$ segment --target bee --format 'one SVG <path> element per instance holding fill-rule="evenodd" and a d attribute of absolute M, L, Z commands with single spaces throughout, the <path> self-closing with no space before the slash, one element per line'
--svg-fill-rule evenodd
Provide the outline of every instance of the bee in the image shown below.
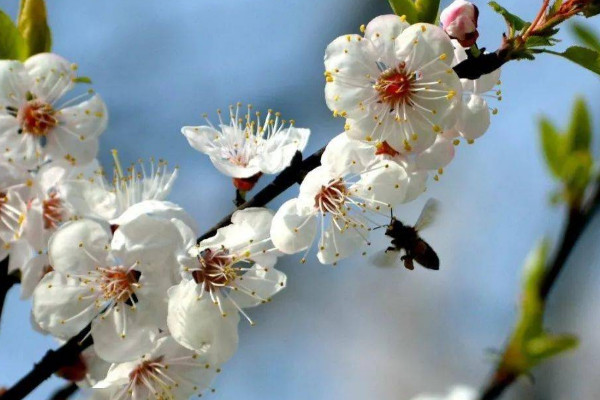
<path fill-rule="evenodd" d="M 414 270 L 414 261 L 428 269 L 435 270 L 439 270 L 439 257 L 430 245 L 420 237 L 419 231 L 428 226 L 432 223 L 439 208 L 439 201 L 430 198 L 425 205 L 417 221 L 414 226 L 405 225 L 399 220 L 392 216 L 390 222 L 387 226 L 385 235 L 392 238 L 391 245 L 386 250 L 375 257 L 374 261 L 375 265 L 382 266 L 389 266 L 395 264 L 401 251 L 404 250 L 404 254 L 400 258 L 406 268 L 410 270 Z"/>

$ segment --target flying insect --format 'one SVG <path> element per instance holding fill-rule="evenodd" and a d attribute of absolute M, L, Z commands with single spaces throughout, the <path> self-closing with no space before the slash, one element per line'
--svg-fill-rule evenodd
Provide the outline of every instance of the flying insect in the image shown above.
<path fill-rule="evenodd" d="M 392 215 L 391 220 L 386 229 L 385 235 L 392 238 L 391 245 L 383 252 L 376 256 L 373 262 L 379 266 L 390 266 L 395 264 L 402 251 L 405 253 L 399 258 L 407 269 L 413 270 L 415 261 L 425 268 L 433 270 L 439 270 L 439 257 L 432 247 L 424 240 L 420 236 L 419 232 L 431 224 L 435 218 L 439 208 L 439 202 L 434 199 L 429 199 L 425 205 L 417 221 L 414 226 L 406 225 Z"/>

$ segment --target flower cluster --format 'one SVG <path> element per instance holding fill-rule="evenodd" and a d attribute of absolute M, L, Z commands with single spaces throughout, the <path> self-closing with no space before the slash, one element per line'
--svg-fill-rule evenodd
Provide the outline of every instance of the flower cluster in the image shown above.
<path fill-rule="evenodd" d="M 471 143 L 488 129 L 490 121 L 489 97 L 499 98 L 499 71 L 474 81 L 461 80 L 451 68 L 466 57 L 464 33 L 471 38 L 476 31 L 456 33 L 465 27 L 476 28 L 477 12 L 459 18 L 457 9 L 444 19 L 445 29 L 428 24 L 410 24 L 393 14 L 378 17 L 360 29 L 364 35 L 344 35 L 334 40 L 325 51 L 325 100 L 335 116 L 345 118 L 344 131 L 329 140 L 318 167 L 302 175 L 299 193 L 274 212 L 264 208 L 244 208 L 233 213 L 229 224 L 217 230 L 215 235 L 199 242 L 196 223 L 181 207 L 167 200 L 178 172 L 161 160 L 122 167 L 117 154 L 111 179 L 97 163 L 98 136 L 106 128 L 107 110 L 99 96 L 90 91 L 62 103 L 61 97 L 76 86 L 76 67 L 55 54 L 38 54 L 24 62 L 0 61 L 0 140 L 3 149 L 0 162 L 0 238 L 3 258 L 9 256 L 11 272 L 20 271 L 24 296 L 33 296 L 33 320 L 38 329 L 64 341 L 88 327 L 94 345 L 73 365 L 60 370 L 63 377 L 94 388 L 95 397 L 115 399 L 185 399 L 210 387 L 213 377 L 238 348 L 238 324 L 242 318 L 255 325 L 247 309 L 270 302 L 272 297 L 287 286 L 286 275 L 275 268 L 279 257 L 300 252 L 304 262 L 313 250 L 321 263 L 334 265 L 369 245 L 372 228 L 386 225 L 395 206 L 415 200 L 424 192 L 431 170 L 440 175 L 454 157 L 454 147 L 462 136 Z M 229 108 L 229 122 L 224 122 L 219 111 L 219 123 L 181 128 L 191 147 L 207 155 L 219 171 L 232 178 L 239 195 L 251 190 L 262 175 L 282 173 L 305 148 L 311 132 L 269 110 L 264 116 L 238 104 Z"/>

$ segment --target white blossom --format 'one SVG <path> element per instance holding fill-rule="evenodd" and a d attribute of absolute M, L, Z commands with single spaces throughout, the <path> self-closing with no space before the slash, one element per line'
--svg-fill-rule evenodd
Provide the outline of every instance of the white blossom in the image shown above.
<path fill-rule="evenodd" d="M 198 351 L 193 351 L 179 345 L 171 337 L 167 336 L 158 339 L 151 351 L 134 361 L 111 365 L 106 378 L 96 384 L 94 390 L 95 399 L 128 400 L 166 399 L 173 400 L 187 400 L 192 396 L 208 389 L 215 375 L 220 371 L 219 367 L 210 364 L 207 354 L 210 350 L 209 345 Z"/>
<path fill-rule="evenodd" d="M 65 102 L 60 100 L 75 86 L 76 66 L 57 55 L 49 53 L 42 53 L 31 57 L 24 62 L 0 60 L 0 146 L 2 150 L 0 156 L 6 161 L 28 167 L 34 167 L 47 157 L 74 165 L 81 165 L 90 162 L 95 158 L 98 148 L 98 137 L 105 129 L 107 122 L 107 111 L 104 103 L 97 94 L 86 94 L 87 100 L 79 96 Z"/>
<path fill-rule="evenodd" d="M 308 173 L 300 185 L 299 196 L 284 203 L 274 217 L 271 229 L 271 237 L 275 246 L 281 251 L 288 254 L 296 253 L 305 250 L 307 254 L 314 241 L 318 236 L 318 260 L 324 264 L 335 264 L 338 260 L 350 256 L 368 243 L 369 225 L 369 216 L 383 215 L 389 218 L 390 209 L 395 205 L 409 201 L 409 177 L 405 169 L 395 161 L 378 158 L 371 147 L 341 135 L 329 143 L 321 159 L 321 165 Z M 419 192 L 419 189 L 411 188 L 411 191 Z"/>
<path fill-rule="evenodd" d="M 462 101 L 456 125 L 454 129 L 450 129 L 444 132 L 444 136 L 450 138 L 455 137 L 459 135 L 470 141 L 474 140 L 482 136 L 489 128 L 491 121 L 491 114 L 497 114 L 498 110 L 489 106 L 487 99 L 502 100 L 501 92 L 497 87 L 500 83 L 501 68 L 495 71 L 482 76 L 475 80 L 461 79 L 461 84 L 463 89 L 462 96 Z M 467 55 L 465 50 L 457 41 L 453 41 L 455 48 L 453 66 L 467 59 Z"/>
<path fill-rule="evenodd" d="M 420 153 L 432 145 L 439 134 L 455 125 L 461 93 L 461 85 L 458 77 L 451 67 L 453 48 L 450 39 L 441 28 L 427 24 L 415 24 L 411 26 L 400 17 L 392 15 L 376 17 L 364 29 L 364 37 L 359 35 L 347 35 L 339 37 L 328 46 L 325 56 L 326 78 L 325 96 L 328 106 L 335 115 L 347 118 L 345 129 L 349 137 L 375 143 L 387 142 L 388 146 L 400 153 Z"/>
<path fill-rule="evenodd" d="M 236 108 L 230 107 L 229 112 L 230 121 L 227 125 L 223 120 L 219 111 L 219 123 L 216 127 L 206 118 L 208 125 L 183 127 L 182 131 L 193 148 L 209 156 L 214 166 L 222 173 L 235 179 L 244 180 L 256 179 L 262 174 L 277 174 L 289 165 L 297 151 L 303 151 L 310 135 L 310 130 L 302 128 L 296 128 L 293 121 L 289 121 L 289 125 L 281 118 L 280 113 L 273 113 L 270 109 L 263 121 L 258 111 L 253 117 L 251 105 L 247 109 L 247 113 L 240 113 L 240 103 Z M 239 189 L 245 191 L 251 189 L 251 185 Z M 240 181 L 238 185 L 244 184 Z"/>
<path fill-rule="evenodd" d="M 182 281 L 176 286 L 169 289 L 169 302 L 168 327 L 175 340 L 187 348 L 198 350 L 207 344 L 211 346 L 212 358 L 218 363 L 223 363 L 232 356 L 236 349 L 238 340 L 237 328 L 240 312 L 252 325 L 253 322 L 243 309 L 267 302 L 286 285 L 286 275 L 274 268 L 279 253 L 273 247 L 269 235 L 273 215 L 269 210 L 258 208 L 250 208 L 233 213 L 231 224 L 218 230 L 215 236 L 205 240 L 196 246 L 194 237 L 188 233 L 188 254 L 182 254 L 179 259 L 182 267 Z"/>
<path fill-rule="evenodd" d="M 113 235 L 109 226 L 96 221 L 85 219 L 69 222 L 56 231 L 49 241 L 49 252 L 50 264 L 54 270 L 44 276 L 33 295 L 33 315 L 41 328 L 60 338 L 67 338 L 76 334 L 91 322 L 91 332 L 96 353 L 105 360 L 110 362 L 127 361 L 148 351 L 160 329 L 166 329 L 166 294 L 168 287 L 174 284 L 171 271 L 177 268 L 174 255 L 181 238 L 176 224 L 166 219 L 141 215 L 135 219 L 117 228 Z"/>

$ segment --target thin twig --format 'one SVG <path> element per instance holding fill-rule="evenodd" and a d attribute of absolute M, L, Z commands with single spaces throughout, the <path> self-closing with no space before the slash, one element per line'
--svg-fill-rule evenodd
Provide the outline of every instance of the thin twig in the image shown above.
<path fill-rule="evenodd" d="M 79 390 L 79 388 L 76 383 L 72 382 L 67 384 L 63 387 L 54 392 L 54 393 L 50 398 L 49 400 L 67 400 L 74 394 Z"/>
<path fill-rule="evenodd" d="M 548 270 L 544 277 L 540 286 L 540 295 L 543 301 L 546 300 L 558 277 L 567 264 L 570 255 L 575 247 L 577 242 L 600 207 L 600 188 L 598 188 L 594 197 L 589 201 L 588 206 L 582 209 L 578 208 L 570 208 L 566 226 L 563 233 L 561 243 L 552 261 L 549 265 Z M 498 364 L 481 393 L 480 400 L 490 400 L 497 399 L 504 391 L 507 388 L 516 381 L 519 375 L 508 371 L 503 371 Z"/>
<path fill-rule="evenodd" d="M 77 357 L 79 353 L 92 344 L 88 327 L 57 350 L 50 350 L 44 357 L 27 375 L 0 397 L 1 400 L 21 400 L 54 373 L 67 363 Z M 323 147 L 302 161 L 301 154 L 297 153 L 292 161 L 291 165 L 279 174 L 271 183 L 249 200 L 237 208 L 236 211 L 251 207 L 261 207 L 265 205 L 296 183 L 300 183 L 308 172 L 320 165 L 320 159 L 325 148 Z M 460 78 L 471 79 L 471 75 L 477 77 L 490 72 L 490 68 L 497 68 L 509 60 L 501 58 L 507 54 L 497 51 L 492 62 L 464 62 L 456 66 L 454 70 Z M 215 235 L 218 229 L 229 224 L 233 213 L 231 213 L 198 238 L 198 242 Z M 85 337 L 87 339 L 82 343 L 77 343 Z"/>

